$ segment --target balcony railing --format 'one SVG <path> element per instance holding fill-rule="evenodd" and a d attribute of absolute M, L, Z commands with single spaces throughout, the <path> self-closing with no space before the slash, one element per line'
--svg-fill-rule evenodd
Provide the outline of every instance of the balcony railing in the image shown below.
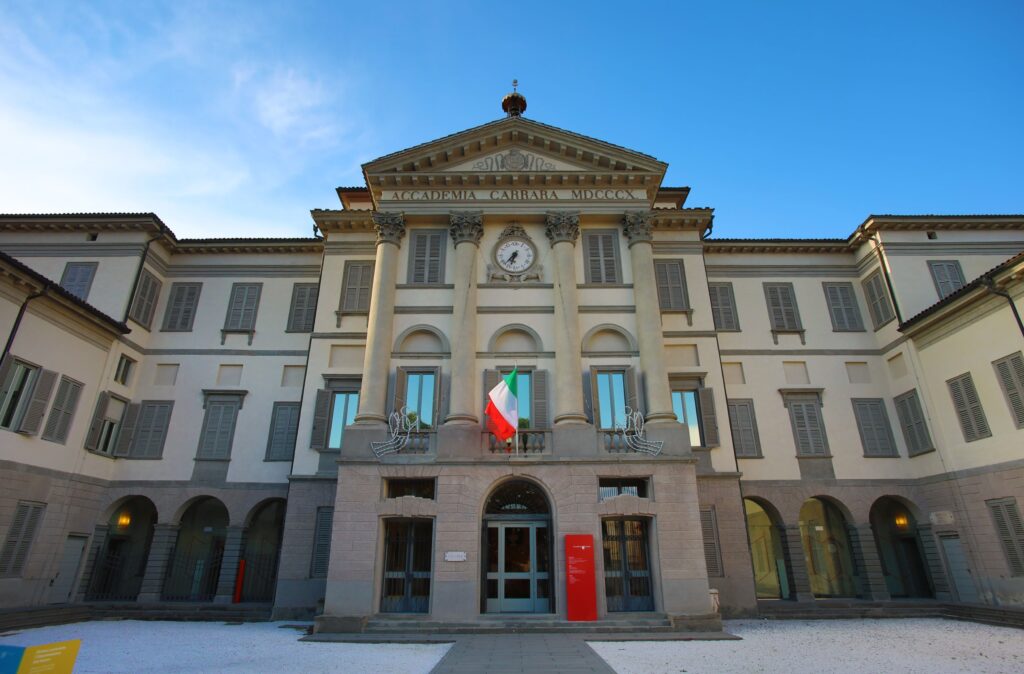
<path fill-rule="evenodd" d="M 602 448 L 609 453 L 631 453 L 635 451 L 628 444 L 626 438 L 627 430 L 621 428 L 617 429 L 600 429 L 598 435 Z"/>
<path fill-rule="evenodd" d="M 518 436 L 518 453 L 523 454 L 537 454 L 544 453 L 547 447 L 546 432 L 541 430 L 520 430 Z M 493 434 L 485 433 L 487 447 L 491 453 L 516 453 L 516 442 L 514 437 L 506 441 L 499 441 Z"/>

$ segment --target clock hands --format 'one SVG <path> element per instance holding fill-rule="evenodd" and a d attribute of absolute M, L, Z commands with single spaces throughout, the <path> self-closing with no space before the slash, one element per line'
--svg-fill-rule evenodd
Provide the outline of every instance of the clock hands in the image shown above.
<path fill-rule="evenodd" d="M 518 250 L 514 251 L 513 251 L 511 255 L 507 258 L 506 263 L 507 264 L 512 264 L 517 256 L 518 256 L 519 252 Z"/>

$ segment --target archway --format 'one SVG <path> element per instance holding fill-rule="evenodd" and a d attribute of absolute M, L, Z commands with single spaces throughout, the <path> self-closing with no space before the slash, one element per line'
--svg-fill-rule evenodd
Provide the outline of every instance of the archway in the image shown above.
<path fill-rule="evenodd" d="M 285 501 L 281 499 L 272 499 L 257 506 L 251 514 L 245 535 L 245 543 L 242 558 L 244 565 L 241 572 L 243 576 L 241 598 L 242 602 L 268 602 L 273 601 L 285 512 Z"/>
<path fill-rule="evenodd" d="M 229 516 L 225 505 L 214 497 L 204 497 L 193 502 L 183 513 L 175 546 L 167 567 L 163 588 L 162 599 L 170 601 L 212 601 L 216 594 Z"/>
<path fill-rule="evenodd" d="M 908 507 L 894 497 L 881 497 L 873 505 L 870 512 L 870 521 L 888 591 L 892 597 L 934 597 L 930 579 L 924 559 L 915 517 Z"/>
<path fill-rule="evenodd" d="M 112 512 L 107 522 L 108 530 L 106 542 L 97 556 L 86 594 L 86 601 L 135 601 L 140 591 L 144 577 L 157 516 L 156 506 L 147 498 L 140 495 L 128 498 Z"/>
<path fill-rule="evenodd" d="M 753 499 L 744 498 L 745 515 L 754 573 L 756 594 L 757 599 L 787 599 L 791 597 L 789 575 L 780 529 L 781 524 L 776 514 Z"/>
<path fill-rule="evenodd" d="M 856 575 L 852 552 L 853 548 L 847 529 L 846 520 L 837 506 L 828 500 L 816 497 L 806 500 L 801 508 L 799 524 L 811 590 L 815 597 L 854 597 L 857 593 Z"/>
<path fill-rule="evenodd" d="M 529 480 L 513 479 L 500 483 L 487 499 L 484 510 L 482 559 L 484 567 L 483 608 L 484 612 L 507 613 L 548 613 L 553 611 L 551 509 L 547 498 L 540 486 Z"/>

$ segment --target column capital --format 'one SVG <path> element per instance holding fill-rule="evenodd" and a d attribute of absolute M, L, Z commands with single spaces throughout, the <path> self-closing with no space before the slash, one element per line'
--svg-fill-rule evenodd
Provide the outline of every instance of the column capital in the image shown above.
<path fill-rule="evenodd" d="M 571 211 L 554 211 L 546 213 L 546 226 L 545 233 L 552 246 L 557 243 L 565 241 L 574 245 L 579 236 L 579 212 Z"/>
<path fill-rule="evenodd" d="M 374 211 L 372 217 L 377 234 L 377 245 L 384 243 L 391 243 L 399 245 L 406 232 L 404 216 L 404 212 L 386 212 Z"/>
<path fill-rule="evenodd" d="M 631 211 L 624 214 L 622 220 L 623 229 L 628 241 L 629 248 L 636 243 L 650 243 L 653 239 L 653 212 L 649 211 Z"/>
<path fill-rule="evenodd" d="M 451 211 L 449 217 L 449 231 L 455 247 L 464 242 L 468 242 L 478 246 L 483 235 L 482 212 L 478 211 Z"/>

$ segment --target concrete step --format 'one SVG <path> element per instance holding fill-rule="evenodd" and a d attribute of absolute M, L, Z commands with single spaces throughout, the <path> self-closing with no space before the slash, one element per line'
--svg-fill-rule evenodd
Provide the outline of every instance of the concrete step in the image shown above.
<path fill-rule="evenodd" d="M 558 632 L 573 633 L 602 632 L 670 632 L 675 630 L 665 617 L 642 619 L 615 619 L 590 622 L 573 622 L 552 618 L 516 618 L 487 616 L 473 622 L 445 622 L 411 618 L 376 618 L 367 622 L 365 632 L 369 634 L 461 634 Z"/>

